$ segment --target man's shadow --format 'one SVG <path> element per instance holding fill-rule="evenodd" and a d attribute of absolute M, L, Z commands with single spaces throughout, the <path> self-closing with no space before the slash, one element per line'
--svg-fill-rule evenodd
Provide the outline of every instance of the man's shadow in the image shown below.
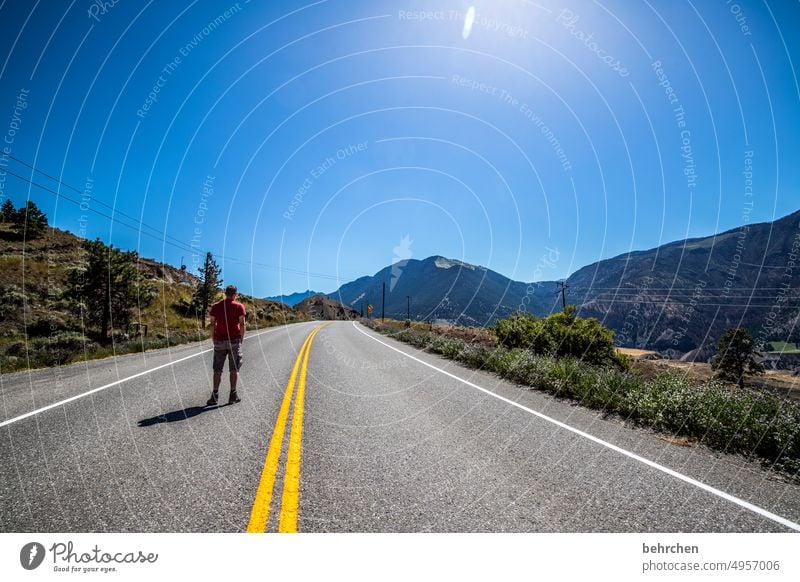
<path fill-rule="evenodd" d="M 182 421 L 196 416 L 204 412 L 220 408 L 220 406 L 192 406 L 181 410 L 174 411 L 164 414 L 141 420 L 137 423 L 139 427 L 147 427 L 162 423 Z"/>

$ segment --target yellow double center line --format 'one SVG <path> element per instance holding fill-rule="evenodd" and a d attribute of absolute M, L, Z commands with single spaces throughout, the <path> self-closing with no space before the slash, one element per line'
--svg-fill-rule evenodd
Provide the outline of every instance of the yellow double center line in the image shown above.
<path fill-rule="evenodd" d="M 287 421 L 296 383 L 297 389 L 289 441 L 280 510 L 278 532 L 293 533 L 297 531 L 297 517 L 298 509 L 304 399 L 308 363 L 311 346 L 317 333 L 328 323 L 316 327 L 305 340 L 295 361 L 289 378 L 270 442 L 247 528 L 248 533 L 266 532 L 275 479 L 277 474 Z"/>

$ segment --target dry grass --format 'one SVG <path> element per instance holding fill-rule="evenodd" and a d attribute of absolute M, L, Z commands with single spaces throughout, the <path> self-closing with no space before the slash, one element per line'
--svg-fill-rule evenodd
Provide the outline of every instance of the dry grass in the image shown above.
<path fill-rule="evenodd" d="M 635 360 L 642 359 L 656 359 L 660 357 L 657 352 L 650 350 L 646 350 L 630 348 L 617 347 L 616 350 L 619 353 L 623 354 L 632 358 Z"/>
<path fill-rule="evenodd" d="M 457 326 L 439 323 L 433 324 L 429 322 L 411 322 L 411 330 L 422 332 L 434 332 L 443 336 L 464 341 L 474 345 L 478 345 L 489 348 L 495 347 L 497 343 L 496 337 L 490 330 L 483 328 Z M 398 330 L 408 329 L 405 321 L 386 319 L 382 324 Z M 379 317 L 372 321 L 380 322 Z"/>

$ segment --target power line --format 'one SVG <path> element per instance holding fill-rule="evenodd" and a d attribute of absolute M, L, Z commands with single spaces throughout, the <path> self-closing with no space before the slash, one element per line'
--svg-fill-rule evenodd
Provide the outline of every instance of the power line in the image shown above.
<path fill-rule="evenodd" d="M 160 238 L 164 233 L 157 235 L 142 230 L 140 226 L 132 225 L 117 218 L 110 216 L 90 207 L 91 208 L 81 208 L 108 219 L 118 224 L 139 232 L 143 235 L 151 237 L 181 249 L 195 252 L 196 250 L 182 243 L 180 245 L 166 241 Z M 82 202 L 75 200 L 64 194 L 26 178 L 9 170 L 5 170 L 7 174 L 13 176 L 54 195 L 80 207 Z"/>
<path fill-rule="evenodd" d="M 6 173 L 76 205 L 80 208 L 94 213 L 111 221 L 177 249 L 199 255 L 200 249 L 188 245 L 180 239 L 167 234 L 163 231 L 117 209 L 92 196 L 92 202 L 109 209 L 114 213 L 110 216 L 90 207 L 85 208 L 81 201 L 77 201 L 64 194 L 6 169 Z M 670 292 L 667 298 L 672 299 L 680 297 L 695 297 L 695 294 L 673 294 L 672 291 L 697 291 L 697 287 L 648 287 L 640 289 L 633 287 L 574 287 L 570 289 L 603 292 L 613 292 L 616 296 L 629 297 L 654 291 L 665 291 Z M 341 278 L 337 276 L 236 258 L 215 253 L 216 257 L 232 262 L 293 274 L 301 275 L 341 282 Z M 46 172 L 8 153 L 7 157 L 83 196 L 85 192 Z M 737 296 L 725 295 L 733 299 L 776 299 L 771 296 L 748 296 L 745 289 L 737 289 Z M 566 287 L 571 287 L 563 282 L 554 282 L 561 287 L 557 293 L 562 295 L 562 304 L 566 304 L 564 294 Z M 705 291 L 723 291 L 727 288 L 717 288 L 701 287 L 701 293 L 707 295 Z M 773 287 L 756 287 L 758 291 L 780 290 L 785 288 Z M 130 224 L 119 219 L 114 215 L 119 215 L 132 221 L 136 224 Z M 665 295 L 661 292 L 656 298 L 646 297 L 652 301 L 659 301 Z M 722 299 L 722 297 L 715 296 L 708 299 Z M 594 300 L 611 300 L 595 297 Z M 629 301 L 635 304 L 642 301 Z M 736 306 L 729 304 L 721 304 L 725 306 Z M 702 304 L 716 306 L 720 304 Z M 145 228 L 153 232 L 145 232 Z M 624 302 L 615 298 L 614 301 Z"/>
<path fill-rule="evenodd" d="M 643 287 L 641 290 L 634 287 L 573 287 L 573 289 L 587 289 L 590 291 L 607 291 L 626 290 L 639 292 L 640 291 L 671 291 L 676 288 L 679 291 L 694 291 L 696 287 Z M 783 289 L 783 287 L 742 287 L 737 289 L 737 291 L 746 291 L 750 289 L 770 290 L 771 289 Z M 728 287 L 700 287 L 704 291 L 725 291 Z"/>
<path fill-rule="evenodd" d="M 768 308 L 775 307 L 775 303 L 758 304 L 760 303 L 694 303 L 683 301 L 671 301 L 668 299 L 657 301 L 649 301 L 648 303 L 656 304 L 661 303 L 671 303 L 674 305 L 690 305 L 696 307 L 740 307 L 763 308 Z M 581 305 L 585 305 L 594 301 L 601 303 L 646 303 L 643 301 L 631 301 L 628 299 L 607 299 L 591 298 Z M 800 303 L 793 305 L 789 305 L 777 306 L 792 309 L 800 307 Z M 789 301 L 800 301 L 800 297 L 793 297 L 781 302 L 782 303 Z"/>
<path fill-rule="evenodd" d="M 139 226 L 125 222 L 114 216 L 110 216 L 94 208 L 84 208 L 81 202 L 12 171 L 6 169 L 6 173 L 67 201 L 79 207 L 139 233 L 159 241 L 174 248 L 194 254 L 200 253 L 199 249 L 188 245 L 175 237 L 170 236 L 154 227 L 147 224 L 140 220 L 116 210 L 112 207 L 93 198 L 94 201 L 105 207 L 109 208 L 116 214 L 127 217 L 139 224 Z M 291 274 L 296 274 L 341 282 L 340 276 L 319 273 L 242 259 L 215 253 L 213 256 L 232 262 L 274 270 Z M 81 191 L 17 159 L 13 159 L 83 195 Z M 153 231 L 152 233 L 146 231 L 141 228 L 146 227 Z"/>
<path fill-rule="evenodd" d="M 181 240 L 171 236 L 148 224 L 135 217 L 129 215 L 124 212 L 93 197 L 92 202 L 100 205 L 112 211 L 112 213 L 120 215 L 134 221 L 144 227 L 148 228 L 164 238 L 171 239 L 179 244 L 185 244 Z M 10 154 L 7 156 L 32 170 L 45 176 L 84 197 L 86 191 L 82 191 L 66 182 L 47 173 L 38 168 L 19 159 Z M 56 194 L 72 201 L 63 194 L 59 192 L 55 192 Z"/>

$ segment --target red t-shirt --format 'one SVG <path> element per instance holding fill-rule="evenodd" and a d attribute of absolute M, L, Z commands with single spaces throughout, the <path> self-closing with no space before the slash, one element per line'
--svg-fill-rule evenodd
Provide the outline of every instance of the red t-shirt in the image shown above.
<path fill-rule="evenodd" d="M 246 312 L 243 304 L 232 300 L 225 299 L 214 304 L 211 308 L 210 315 L 215 318 L 215 324 L 213 332 L 213 339 L 216 341 L 222 341 L 232 339 L 241 339 L 243 335 L 243 329 L 239 322 L 240 316 L 245 316 Z"/>

